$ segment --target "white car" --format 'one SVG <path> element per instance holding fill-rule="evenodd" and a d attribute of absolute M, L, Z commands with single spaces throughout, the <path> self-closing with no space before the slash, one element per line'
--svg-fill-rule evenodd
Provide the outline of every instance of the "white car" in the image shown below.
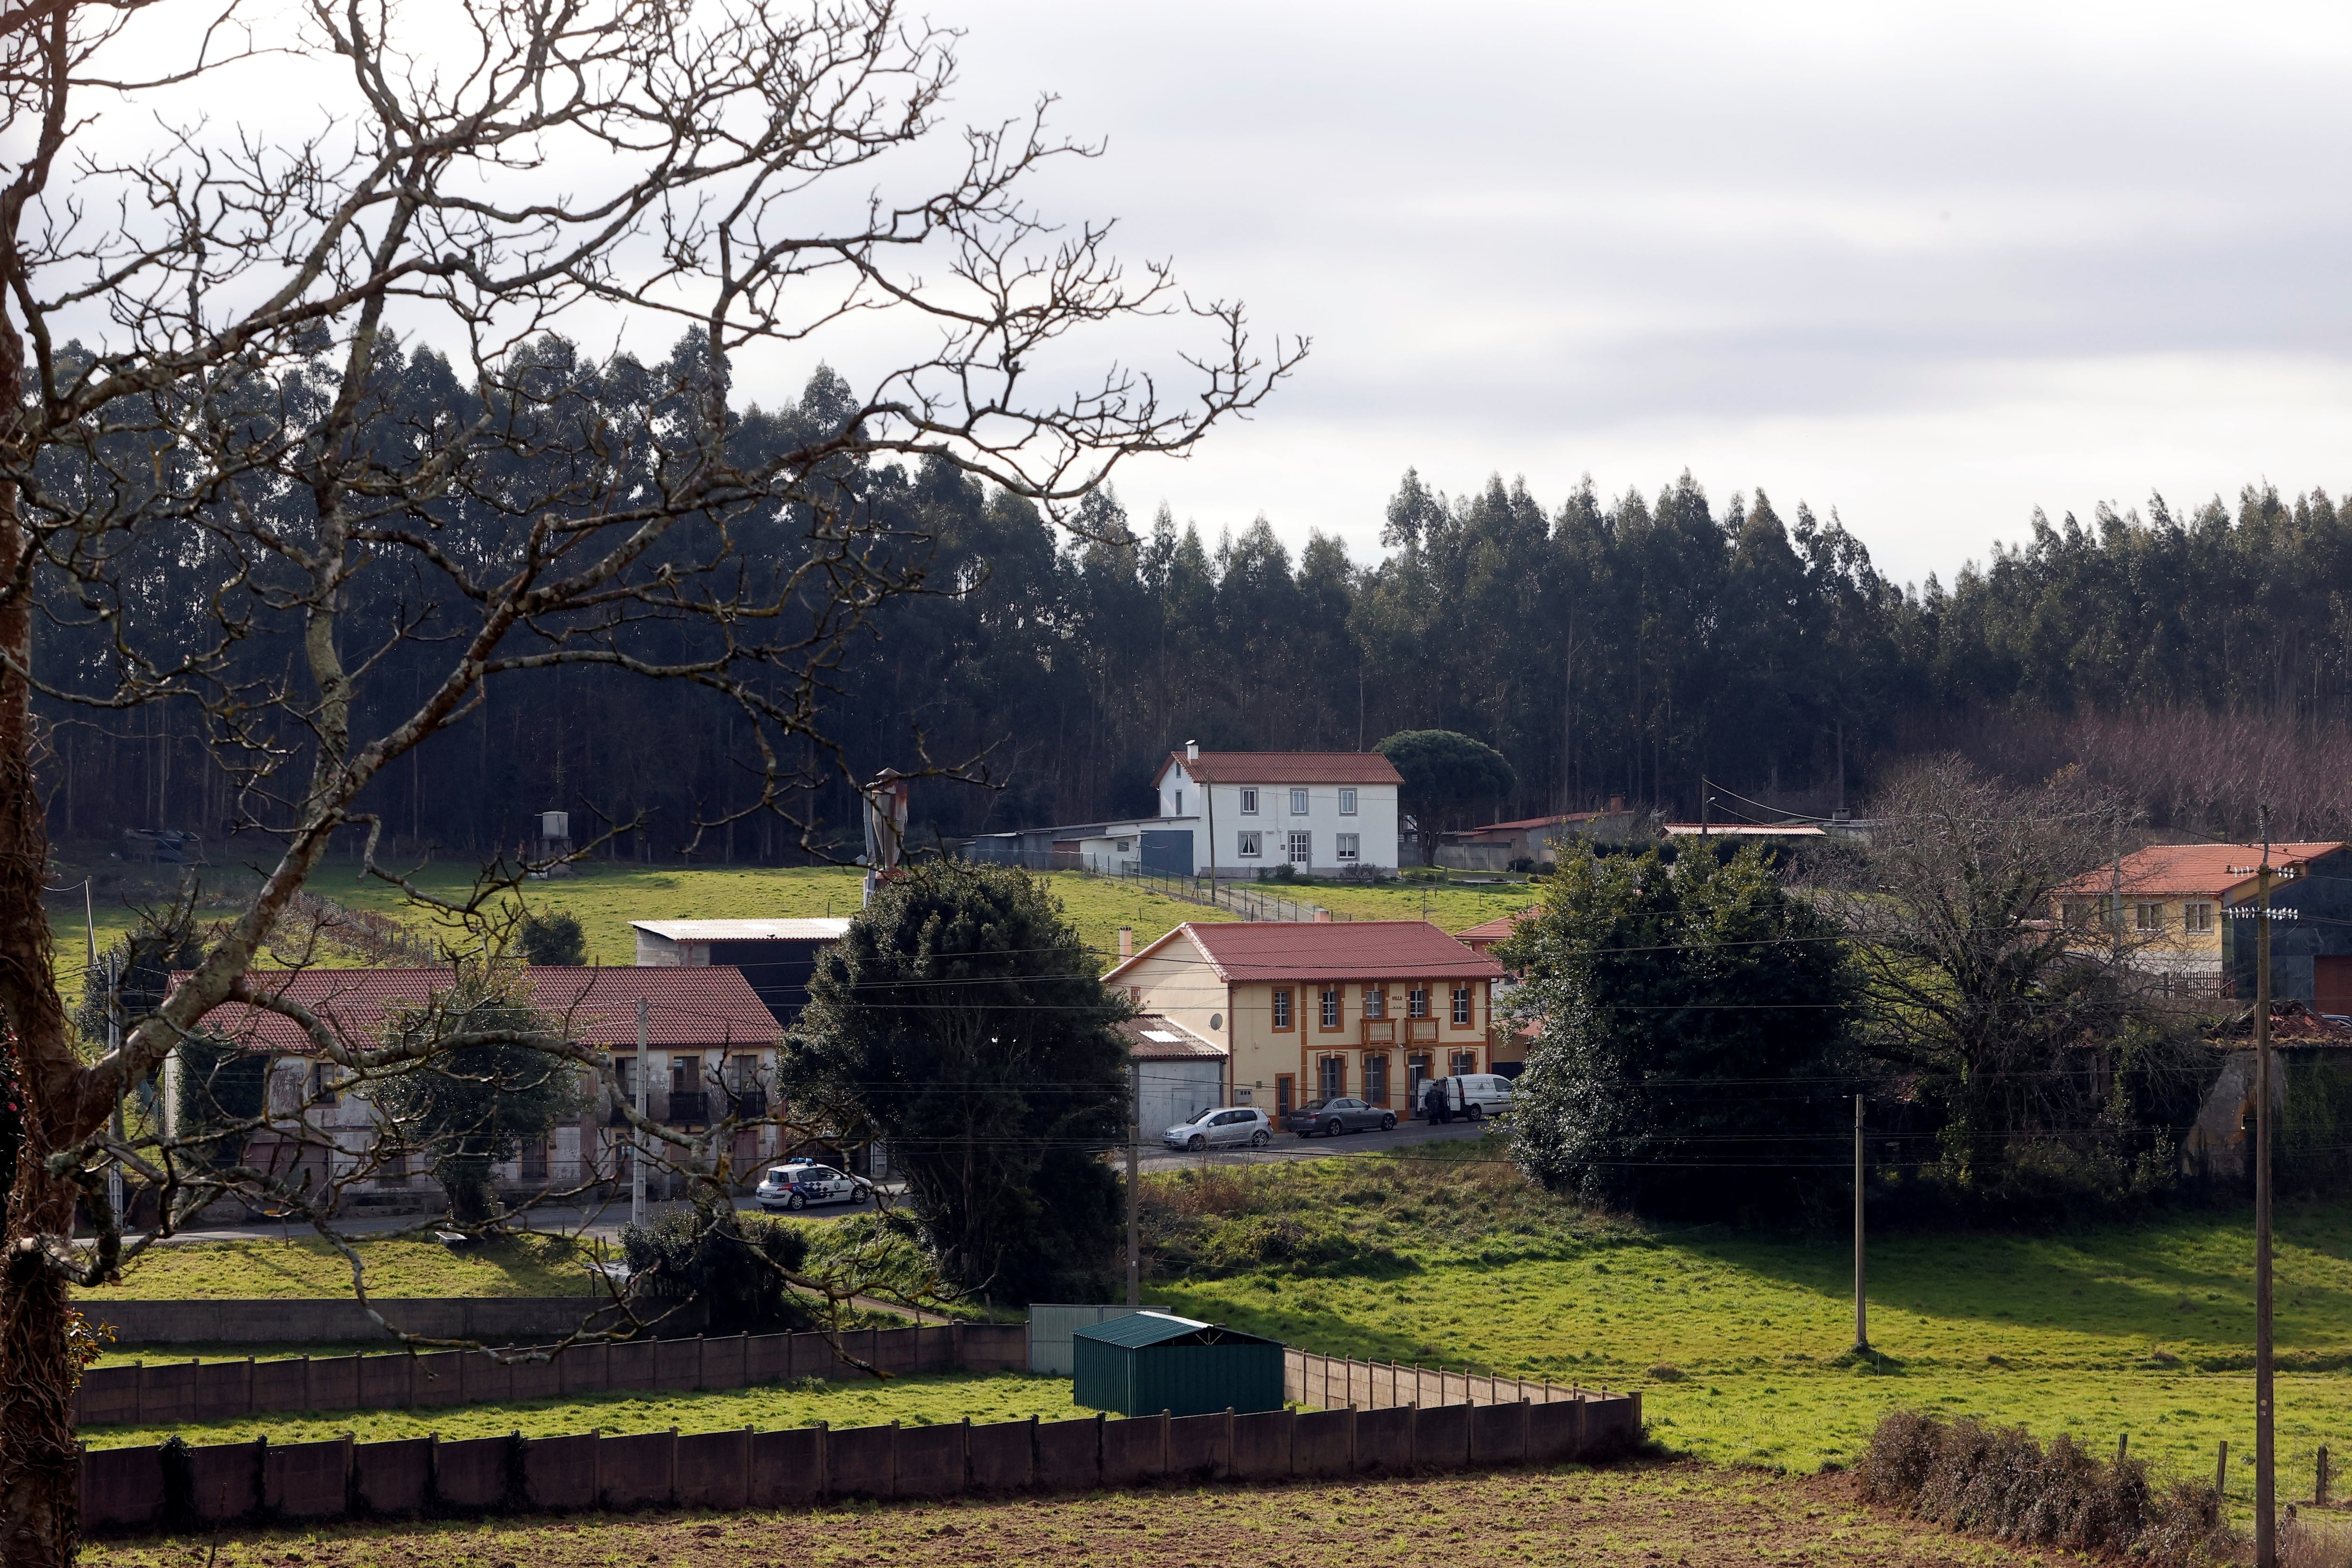
<path fill-rule="evenodd" d="M 755 1198 L 764 1211 L 798 1210 L 814 1204 L 859 1201 L 865 1194 L 866 1183 L 835 1169 L 807 1162 L 798 1162 L 771 1168 L 756 1190 Z"/>
<path fill-rule="evenodd" d="M 1271 1142 L 1271 1121 L 1264 1110 L 1246 1107 L 1228 1107 L 1207 1110 L 1190 1121 L 1167 1129 L 1162 1141 L 1171 1148 L 1195 1152 L 1208 1148 L 1244 1145 L 1261 1148 Z"/>
<path fill-rule="evenodd" d="M 1431 1079 L 1423 1089 L 1420 1111 L 1433 1122 L 1448 1122 L 1458 1117 L 1475 1122 L 1507 1114 L 1513 1103 L 1512 1079 L 1496 1074 L 1463 1074 Z"/>

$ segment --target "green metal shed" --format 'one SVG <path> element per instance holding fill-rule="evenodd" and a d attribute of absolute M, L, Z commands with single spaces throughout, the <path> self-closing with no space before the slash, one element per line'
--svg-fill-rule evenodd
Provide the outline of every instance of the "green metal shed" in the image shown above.
<path fill-rule="evenodd" d="M 1178 1416 L 1233 1410 L 1240 1414 L 1276 1410 L 1284 1406 L 1285 1352 L 1281 1342 L 1163 1312 L 1141 1311 L 1105 1322 L 1073 1329 L 1074 1403 L 1134 1416 L 1167 1411 Z"/>

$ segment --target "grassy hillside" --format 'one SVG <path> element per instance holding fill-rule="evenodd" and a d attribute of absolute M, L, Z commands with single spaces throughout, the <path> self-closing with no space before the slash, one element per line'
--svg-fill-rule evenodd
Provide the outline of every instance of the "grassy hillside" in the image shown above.
<path fill-rule="evenodd" d="M 737 1390 L 657 1394 L 626 1393 L 409 1411 L 379 1409 L 262 1415 L 166 1426 L 92 1426 L 80 1429 L 93 1447 L 115 1447 L 153 1443 L 175 1432 L 193 1444 L 241 1442 L 265 1434 L 273 1444 L 325 1440 L 351 1432 L 362 1442 L 437 1435 L 451 1439 L 522 1432 L 530 1436 L 575 1434 L 599 1428 L 610 1436 L 667 1430 L 709 1431 L 752 1426 L 770 1430 L 826 1421 L 836 1426 L 881 1425 L 895 1420 L 917 1426 L 971 1419 L 978 1422 L 1025 1419 L 1033 1414 L 1049 1421 L 1095 1414 L 1072 1404 L 1069 1380 L 1000 1373 L 989 1375 L 933 1375 L 833 1382 L 816 1378 Z"/>
<path fill-rule="evenodd" d="M 2104 1447 L 2128 1431 L 2133 1450 L 2210 1476 L 2217 1439 L 2252 1454 L 2252 1226 L 2238 1213 L 2181 1216 L 2142 1227 L 2049 1237 L 1914 1236 L 1880 1239 L 1871 1248 L 1871 1340 L 1884 1361 L 1856 1364 L 1852 1347 L 1851 1255 L 1843 1242 L 1755 1238 L 1719 1228 L 1672 1232 L 1595 1220 L 1527 1184 L 1491 1142 L 1454 1150 L 1154 1177 L 1152 1219 L 1160 1249 L 1153 1291 L 1186 1310 L 1327 1352 L 1642 1388 L 1659 1436 L 1709 1458 L 1802 1467 L 1849 1459 L 1877 1415 L 1897 1404 L 2021 1422 L 2045 1434 L 2069 1429 Z M 2308 1486 L 2313 1449 L 2352 1437 L 2352 1204 L 2291 1208 L 2279 1224 L 2280 1451 L 2296 1487 Z"/>
<path fill-rule="evenodd" d="M 594 1245 L 558 1235 L 523 1235 L 495 1244 L 457 1250 L 423 1239 L 361 1240 L 355 1247 L 367 1266 L 370 1293 L 388 1298 L 585 1296 L 589 1291 L 586 1266 L 597 1257 Z M 287 1241 L 184 1242 L 156 1248 L 127 1270 L 123 1283 L 90 1294 L 130 1300 L 318 1298 L 349 1297 L 352 1285 L 349 1264 L 322 1240 L 299 1235 Z"/>

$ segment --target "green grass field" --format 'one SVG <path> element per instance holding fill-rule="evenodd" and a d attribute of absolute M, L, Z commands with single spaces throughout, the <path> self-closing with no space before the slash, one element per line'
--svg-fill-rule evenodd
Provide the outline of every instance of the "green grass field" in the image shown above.
<path fill-rule="evenodd" d="M 1640 1388 L 1658 1437 L 1709 1459 L 1806 1468 L 1849 1460 L 1877 1415 L 1899 1405 L 2021 1423 L 2045 1436 L 2068 1430 L 2105 1449 L 2127 1431 L 2134 1453 L 2210 1477 L 2218 1439 L 2237 1458 L 2252 1452 L 2251 1224 L 2238 1212 L 2184 1215 L 2146 1226 L 2059 1236 L 1909 1236 L 1880 1239 L 1870 1249 L 1871 1338 L 1883 1363 L 1852 1360 L 1851 1253 L 1841 1238 L 1813 1244 L 1708 1229 L 1670 1232 L 1596 1221 L 1528 1186 L 1492 1147 L 1457 1157 L 1386 1156 L 1311 1162 L 1255 1173 L 1155 1177 L 1153 1213 L 1165 1247 L 1154 1293 L 1185 1310 L 1324 1352 Z M 2280 1450 L 2287 1476 L 2307 1489 L 2315 1447 L 2352 1441 L 2352 1203 L 2290 1208 L 2279 1223 Z"/>
<path fill-rule="evenodd" d="M 597 1256 L 593 1245 L 558 1236 L 523 1235 L 504 1242 L 455 1251 L 426 1239 L 379 1239 L 358 1242 L 355 1248 L 365 1262 L 370 1294 L 390 1298 L 449 1297 L 538 1297 L 589 1294 L 586 1265 Z M 287 1241 L 181 1242 L 155 1248 L 125 1272 L 123 1283 L 90 1294 L 122 1299 L 308 1299 L 348 1297 L 353 1288 L 349 1263 L 319 1237 L 298 1235 Z"/>
<path fill-rule="evenodd" d="M 418 1410 L 366 1410 L 265 1415 L 173 1426 L 90 1426 L 79 1432 L 94 1447 L 147 1445 L 176 1433 L 191 1443 L 232 1443 L 266 1435 L 273 1444 L 326 1440 L 349 1432 L 362 1442 L 437 1435 L 446 1439 L 495 1436 L 520 1430 L 527 1436 L 557 1436 L 599 1429 L 612 1435 L 666 1430 L 712 1431 L 751 1426 L 767 1431 L 825 1421 L 835 1426 L 883 1425 L 894 1420 L 912 1425 L 1041 1418 L 1064 1419 L 1095 1413 L 1072 1404 L 1069 1380 L 1008 1373 L 986 1375 L 933 1375 L 836 1382 L 813 1378 L 746 1389 L 659 1395 L 621 1394 Z"/>
<path fill-rule="evenodd" d="M 860 904 L 861 875 L 856 868 L 646 867 L 623 863 L 590 863 L 569 879 L 532 884 L 520 897 L 531 909 L 567 909 L 583 922 L 591 963 L 624 966 L 635 962 L 633 920 L 788 918 L 853 914 Z M 1524 883 L 1485 887 L 1400 883 L 1379 886 L 1310 882 L 1266 889 L 1364 919 L 1426 919 L 1456 931 L 1528 906 L 1534 893 Z M 1181 922 L 1234 919 L 1228 911 L 1169 899 L 1117 879 L 1061 871 L 1046 878 L 1072 922 L 1106 967 L 1116 959 L 1118 929 L 1130 925 L 1140 946 Z M 400 919 L 431 940 L 471 947 L 461 928 L 378 879 L 358 880 L 356 860 L 330 861 L 311 884 L 311 891 L 343 904 Z M 49 910 L 58 973 L 70 998 L 80 996 L 87 941 L 83 905 L 78 892 L 53 897 Z M 96 900 L 95 924 L 100 952 L 136 926 L 139 906 L 158 901 L 167 882 L 150 873 L 152 889 Z M 462 904 L 472 887 L 473 867 L 453 862 L 425 868 L 412 878 L 420 891 Z M 209 886 L 231 891 L 250 881 L 249 870 L 222 866 L 202 873 Z M 200 919 L 226 919 L 233 905 L 214 899 L 199 909 Z M 329 950 L 319 960 L 331 965 L 360 962 L 350 954 Z"/>

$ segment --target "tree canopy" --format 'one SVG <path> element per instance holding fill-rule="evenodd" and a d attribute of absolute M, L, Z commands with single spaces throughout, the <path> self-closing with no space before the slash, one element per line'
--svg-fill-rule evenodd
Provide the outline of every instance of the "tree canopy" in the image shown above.
<path fill-rule="evenodd" d="M 1129 1009 L 1097 978 L 1099 965 L 1041 883 L 1013 868 L 926 863 L 883 885 L 842 940 L 824 951 L 809 985 L 810 1002 L 788 1040 L 781 1077 L 787 1092 L 829 1108 L 839 1126 L 869 1128 L 885 1142 L 894 1172 L 908 1182 L 908 1202 L 946 1279 L 1004 1302 L 1095 1299 L 1106 1287 L 1118 1234 L 1118 1185 L 1098 1154 L 1122 1137 L 1128 1113 L 1128 1048 L 1115 1024 Z"/>
<path fill-rule="evenodd" d="M 1438 832 L 1457 823 L 1467 813 L 1495 809 L 1507 800 L 1517 779 L 1509 762 L 1491 747 L 1469 736 L 1450 731 L 1418 730 L 1400 732 L 1384 739 L 1374 748 L 1395 766 L 1402 781 L 1399 795 L 1402 810 L 1415 820 L 1424 863 L 1432 862 Z"/>
<path fill-rule="evenodd" d="M 1790 894 L 1752 847 L 1731 858 L 1571 854 L 1543 885 L 1543 905 L 1496 953 L 1521 979 L 1508 1010 L 1538 1030 L 1514 1105 L 1513 1159 L 1534 1179 L 1591 1201 L 1683 1217 L 1740 1218 L 1780 1225 L 1803 1217 L 1827 1189 L 1844 1186 L 1821 1140 L 1843 1122 L 1850 1089 L 1823 1078 L 1850 1072 L 1857 980 L 1835 924 L 1805 900 Z"/>

